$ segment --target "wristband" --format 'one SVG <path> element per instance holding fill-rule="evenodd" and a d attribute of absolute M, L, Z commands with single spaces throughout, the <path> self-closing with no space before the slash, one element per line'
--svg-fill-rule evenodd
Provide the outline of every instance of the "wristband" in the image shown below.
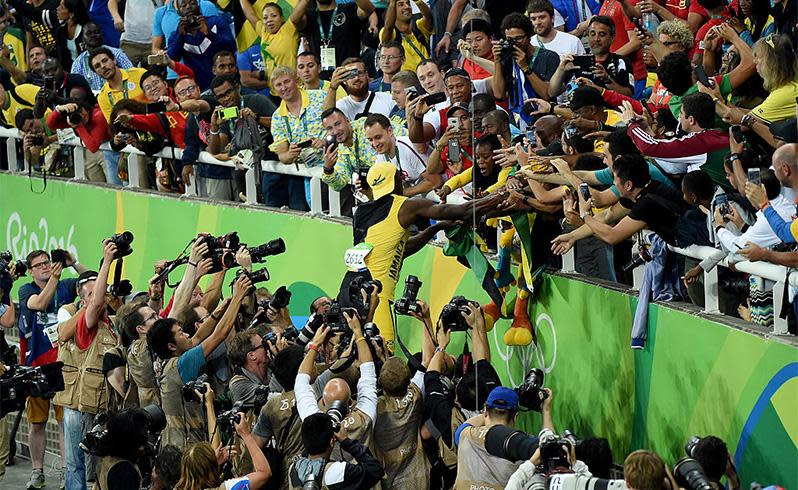
<path fill-rule="evenodd" d="M 334 172 L 334 167 L 330 168 L 329 168 L 325 166 L 323 168 L 323 173 L 329 175 L 333 174 Z"/>
<path fill-rule="evenodd" d="M 215 131 L 211 129 L 210 128 L 209 133 L 212 135 L 218 135 L 220 134 L 220 130 L 217 130 Z"/>
<path fill-rule="evenodd" d="M 157 296 L 159 297 L 154 296 L 150 296 L 150 300 L 156 301 L 160 301 L 162 298 L 162 296 Z"/>
<path fill-rule="evenodd" d="M 308 343 L 306 352 L 312 350 L 317 353 L 319 352 L 318 348 L 315 344 L 311 343 Z"/>
<path fill-rule="evenodd" d="M 453 36 L 454 35 L 450 32 L 446 31 L 443 36 L 445 37 L 449 36 L 448 37 L 452 38 Z"/>
<path fill-rule="evenodd" d="M 194 262 L 188 261 L 187 264 L 192 266 L 196 268 L 198 265 L 198 263 Z"/>
<path fill-rule="evenodd" d="M 356 338 L 356 343 L 362 341 L 366 342 L 366 341 L 365 337 L 362 337 L 362 336 L 357 339 Z"/>
<path fill-rule="evenodd" d="M 183 112 L 182 104 L 183 103 L 179 102 L 177 103 L 178 111 L 179 112 Z"/>
<path fill-rule="evenodd" d="M 436 353 L 441 352 L 445 352 L 445 349 L 439 346 L 438 345 L 435 349 L 435 351 Z"/>
<path fill-rule="evenodd" d="M 72 265 L 71 266 L 74 270 L 79 264 L 79 262 L 78 261 L 74 261 Z"/>
<path fill-rule="evenodd" d="M 423 117 L 418 117 L 418 116 L 414 114 L 413 117 L 416 121 L 423 122 Z"/>
<path fill-rule="evenodd" d="M 745 126 L 750 128 L 753 124 L 752 124 L 754 121 L 754 117 L 749 113 L 746 114 L 741 117 L 741 126 Z"/>
<path fill-rule="evenodd" d="M 770 203 L 771 202 L 767 201 L 763 205 L 759 207 L 759 210 L 763 212 L 764 213 L 767 208 L 770 207 Z"/>
<path fill-rule="evenodd" d="M 732 162 L 736 160 L 741 160 L 741 157 L 739 153 L 731 153 L 728 158 L 729 162 Z"/>
<path fill-rule="evenodd" d="M 555 105 L 551 103 L 548 104 L 550 104 L 550 108 L 548 112 L 548 114 L 554 114 L 555 112 Z"/>

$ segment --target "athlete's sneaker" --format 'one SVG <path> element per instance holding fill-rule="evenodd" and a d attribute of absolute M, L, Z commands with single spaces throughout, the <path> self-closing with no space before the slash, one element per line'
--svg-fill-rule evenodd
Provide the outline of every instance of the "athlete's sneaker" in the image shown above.
<path fill-rule="evenodd" d="M 58 480 L 59 482 L 59 486 L 60 490 L 65 490 L 65 477 L 66 469 L 62 467 L 54 470 L 52 476 Z"/>
<path fill-rule="evenodd" d="M 29 481 L 27 484 L 27 490 L 37 490 L 42 489 L 45 485 L 45 477 L 42 469 L 35 469 L 31 472 L 31 476 Z"/>

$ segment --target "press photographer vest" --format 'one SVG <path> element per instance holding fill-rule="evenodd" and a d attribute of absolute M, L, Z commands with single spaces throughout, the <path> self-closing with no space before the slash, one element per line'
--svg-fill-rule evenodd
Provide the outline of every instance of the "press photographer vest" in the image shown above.
<path fill-rule="evenodd" d="M 468 426 L 460 434 L 458 450 L 458 464 L 457 475 L 454 487 L 455 490 L 468 490 L 474 488 L 478 488 L 486 490 L 502 490 L 511 476 L 518 468 L 523 461 L 512 462 L 489 454 L 485 447 L 485 438 L 490 426 L 476 427 Z"/>
<path fill-rule="evenodd" d="M 357 408 L 353 408 L 341 424 L 347 429 L 349 438 L 359 442 L 371 450 L 372 442 L 373 422 L 367 415 Z M 330 457 L 333 461 L 344 461 L 354 463 L 354 458 L 348 453 L 342 450 L 339 443 L 336 442 Z"/>
<path fill-rule="evenodd" d="M 278 395 L 269 399 L 261 411 L 269 420 L 276 443 L 276 447 L 282 456 L 283 460 L 281 475 L 282 483 L 279 487 L 284 488 L 288 487 L 289 471 L 291 466 L 300 456 L 304 448 L 301 438 L 301 421 L 296 408 L 295 392 L 293 390 Z"/>
<path fill-rule="evenodd" d="M 129 461 L 127 460 L 116 457 L 102 457 L 97 461 L 96 475 L 97 479 L 93 488 L 93 490 L 113 490 L 108 483 L 108 476 L 110 471 L 116 464 Z M 137 465 L 133 464 L 133 466 L 141 481 L 141 474 Z"/>
<path fill-rule="evenodd" d="M 140 404 L 138 396 L 138 390 L 135 382 L 130 379 L 130 375 L 127 363 L 127 349 L 120 345 L 118 345 L 111 351 L 121 358 L 125 359 L 124 380 L 125 391 L 124 395 L 120 395 L 110 383 L 109 378 L 106 379 L 109 396 L 108 399 L 108 410 L 112 415 L 127 408 L 146 406 Z"/>
<path fill-rule="evenodd" d="M 385 476 L 382 481 L 383 489 L 400 488 L 410 490 L 426 490 L 429 486 L 430 465 L 423 451 L 419 429 L 423 421 L 423 404 L 420 390 L 412 383 L 404 397 L 389 397 L 385 395 L 378 398 L 376 427 L 380 427 L 374 434 L 374 445 L 377 458 L 382 462 L 385 472 Z"/>
<path fill-rule="evenodd" d="M 194 401 L 184 402 L 181 391 L 184 383 L 179 373 L 177 366 L 178 357 L 173 357 L 162 364 L 162 371 L 159 375 L 162 405 L 166 418 L 166 427 L 162 433 L 161 447 L 171 443 L 181 449 L 185 449 L 188 445 L 208 440 L 205 428 L 204 406 Z"/>
<path fill-rule="evenodd" d="M 58 356 L 57 360 L 64 363 L 62 369 L 62 373 L 64 380 L 64 390 L 57 392 L 53 400 L 54 404 L 76 410 L 78 409 L 78 401 L 76 396 L 80 369 L 83 364 L 85 357 L 85 353 L 80 351 L 74 341 L 74 336 L 71 340 L 63 341 L 59 340 Z M 77 314 L 78 310 L 77 305 L 73 303 L 62 307 L 72 315 L 64 324 L 77 322 Z"/>
<path fill-rule="evenodd" d="M 453 440 L 445 442 L 441 436 L 438 441 L 441 459 L 446 467 L 453 471 L 457 466 L 457 450 L 454 444 Z M 466 419 L 462 411 L 456 406 L 452 407 L 451 420 L 450 421 L 452 438 L 457 429 Z"/>
<path fill-rule="evenodd" d="M 128 348 L 127 360 L 130 378 L 135 384 L 137 388 L 139 402 L 141 407 L 153 404 L 160 405 L 160 393 L 158 388 L 153 365 L 153 360 L 147 345 L 146 339 L 135 339 Z"/>
<path fill-rule="evenodd" d="M 103 358 L 106 352 L 116 347 L 117 339 L 109 324 L 100 319 L 97 326 L 97 333 L 90 346 L 85 351 L 85 358 L 79 374 L 79 379 L 78 383 L 79 389 L 78 410 L 84 413 L 94 414 L 107 409 L 108 399 L 108 387 L 103 370 Z"/>

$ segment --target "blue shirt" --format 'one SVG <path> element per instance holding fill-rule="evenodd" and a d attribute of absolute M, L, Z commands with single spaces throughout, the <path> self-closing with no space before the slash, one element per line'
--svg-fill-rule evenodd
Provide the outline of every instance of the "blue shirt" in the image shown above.
<path fill-rule="evenodd" d="M 383 76 L 375 79 L 369 83 L 369 90 L 373 92 L 391 92 L 391 83 L 383 82 Z"/>
<path fill-rule="evenodd" d="M 597 180 L 602 184 L 611 186 L 610 189 L 616 196 L 620 197 L 620 193 L 614 184 L 614 177 L 611 169 L 607 168 L 595 172 L 594 175 Z M 670 187 L 675 187 L 673 181 L 662 173 L 656 166 L 648 162 L 649 171 L 651 179 L 658 182 L 668 185 Z"/>
<path fill-rule="evenodd" d="M 18 327 L 20 331 L 20 335 L 26 339 L 28 344 L 25 364 L 32 365 L 41 356 L 54 348 L 44 331 L 45 327 L 56 325 L 58 309 L 62 306 L 73 302 L 77 296 L 76 290 L 77 278 L 61 279 L 57 286 L 56 291 L 45 311 L 35 311 L 28 308 L 27 303 L 32 296 L 40 294 L 42 290 L 35 282 L 22 285 L 19 290 L 19 312 Z"/>
<path fill-rule="evenodd" d="M 785 243 L 796 243 L 796 239 L 793 235 L 791 229 L 792 222 L 785 221 L 772 206 L 768 206 L 764 211 L 765 218 L 773 231 L 777 236 L 780 239 Z"/>
<path fill-rule="evenodd" d="M 239 71 L 251 71 L 258 72 L 265 69 L 265 65 L 263 61 L 260 46 L 256 43 L 245 51 L 238 54 L 237 57 L 237 64 Z M 269 96 L 269 91 L 266 87 L 258 90 L 250 89 L 250 93 L 258 93 L 265 96 Z M 242 86 L 242 89 L 247 88 Z"/>
<path fill-rule="evenodd" d="M 92 90 L 96 92 L 101 90 L 106 81 L 94 72 L 89 65 L 89 51 L 87 50 L 79 54 L 72 64 L 71 73 L 83 76 L 88 82 Z M 120 49 L 108 46 L 104 46 L 112 52 L 116 60 L 117 66 L 123 69 L 128 69 L 133 67 L 132 63 L 124 52 Z"/>
<path fill-rule="evenodd" d="M 172 59 L 181 61 L 194 71 L 195 79 L 201 90 L 209 88 L 213 76 L 211 60 L 216 53 L 223 51 L 236 52 L 236 43 L 225 16 L 218 16 L 205 17 L 209 31 L 207 36 L 201 32 L 181 34 L 176 30 L 168 36 L 167 49 L 168 56 Z"/>
<path fill-rule="evenodd" d="M 565 21 L 565 31 L 569 32 L 575 29 L 578 23 L 584 18 L 590 17 L 592 14 L 597 16 L 602 3 L 598 0 L 550 0 L 553 6 L 562 16 Z M 588 10 L 587 15 L 584 15 L 586 10 Z"/>
<path fill-rule="evenodd" d="M 200 344 L 183 353 L 178 359 L 177 364 L 178 371 L 184 383 L 195 380 L 199 376 L 200 372 L 206 361 L 202 345 Z"/>
<path fill-rule="evenodd" d="M 174 6 L 174 2 L 171 2 L 155 10 L 152 36 L 162 36 L 167 40 L 169 35 L 176 31 L 180 17 Z M 206 0 L 201 0 L 199 3 L 201 14 L 206 17 L 220 15 L 221 13 L 215 4 Z"/>

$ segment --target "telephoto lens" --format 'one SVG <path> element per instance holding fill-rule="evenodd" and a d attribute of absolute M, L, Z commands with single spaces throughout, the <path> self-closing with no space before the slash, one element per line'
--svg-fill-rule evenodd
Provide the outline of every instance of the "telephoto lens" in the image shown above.
<path fill-rule="evenodd" d="M 248 248 L 251 258 L 254 263 L 262 262 L 266 257 L 284 253 L 286 249 L 285 244 L 281 237 L 263 244 L 255 247 Z"/>
<path fill-rule="evenodd" d="M 710 481 L 699 462 L 692 458 L 683 458 L 676 463 L 673 470 L 673 475 L 679 487 L 688 490 L 712 490 L 712 486 Z"/>
<path fill-rule="evenodd" d="M 326 413 L 330 416 L 333 421 L 334 427 L 333 425 L 334 432 L 338 432 L 340 429 L 340 425 L 342 421 L 346 418 L 349 412 L 349 408 L 347 404 L 340 400 L 333 400 L 328 407 Z"/>
<path fill-rule="evenodd" d="M 485 440 L 485 448 L 489 454 L 511 461 L 521 461 L 530 459 L 538 447 L 538 437 L 531 436 L 523 432 L 504 425 L 495 425 L 488 430 Z"/>

